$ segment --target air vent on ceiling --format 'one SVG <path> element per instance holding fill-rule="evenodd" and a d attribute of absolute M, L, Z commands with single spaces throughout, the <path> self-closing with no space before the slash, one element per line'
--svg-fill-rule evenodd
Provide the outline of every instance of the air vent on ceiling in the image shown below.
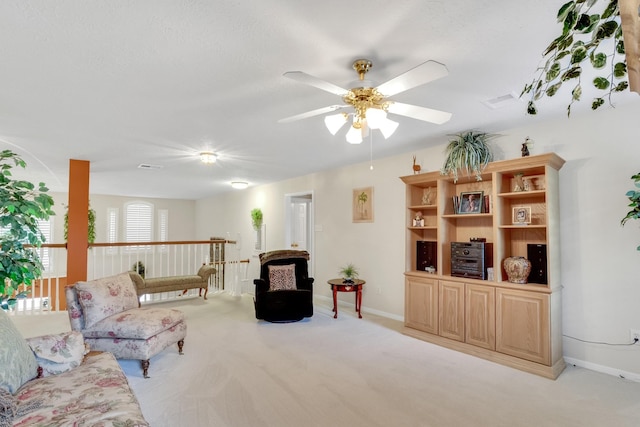
<path fill-rule="evenodd" d="M 157 165 L 141 163 L 137 167 L 140 169 L 161 169 L 164 167 L 161 165 Z"/>
<path fill-rule="evenodd" d="M 504 107 L 518 100 L 519 97 L 513 92 L 508 94 L 496 97 L 488 100 L 482 101 L 484 105 L 492 109 L 496 109 Z"/>

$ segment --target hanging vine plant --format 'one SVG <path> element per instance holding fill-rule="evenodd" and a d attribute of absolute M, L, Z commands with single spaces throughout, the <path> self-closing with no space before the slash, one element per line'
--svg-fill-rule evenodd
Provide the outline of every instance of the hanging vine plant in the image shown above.
<path fill-rule="evenodd" d="M 89 207 L 88 214 L 88 243 L 92 245 L 95 241 L 95 229 L 96 211 Z M 68 206 L 65 206 L 66 210 L 64 217 L 64 240 L 67 241 L 68 237 Z"/>
<path fill-rule="evenodd" d="M 571 84 L 571 99 L 567 107 L 567 115 L 570 116 L 572 103 L 581 100 L 583 93 L 583 67 L 590 64 L 597 72 L 591 83 L 593 87 L 603 92 L 592 99 L 591 109 L 595 110 L 605 104 L 605 99 L 612 106 L 612 94 L 626 90 L 629 86 L 627 78 L 627 68 L 618 0 L 608 0 L 608 4 L 601 13 L 596 13 L 592 10 L 596 4 L 602 5 L 603 1 L 597 0 L 572 0 L 562 5 L 557 14 L 557 21 L 563 24 L 562 34 L 552 41 L 543 53 L 543 65 L 538 68 L 538 74 L 530 84 L 525 85 L 521 95 L 530 94 L 530 99 L 527 106 L 527 113 L 533 115 L 537 114 L 536 102 L 545 96 L 552 97 L 558 92 L 564 83 Z"/>

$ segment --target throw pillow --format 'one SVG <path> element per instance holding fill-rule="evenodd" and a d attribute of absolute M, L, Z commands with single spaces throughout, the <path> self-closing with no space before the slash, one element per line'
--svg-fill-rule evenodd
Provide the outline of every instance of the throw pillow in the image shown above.
<path fill-rule="evenodd" d="M 294 264 L 287 265 L 268 265 L 269 275 L 270 290 L 296 290 L 295 266 Z"/>
<path fill-rule="evenodd" d="M 77 330 L 58 334 L 40 336 L 26 339 L 29 345 L 35 354 L 39 366 L 43 368 L 42 374 L 44 377 L 58 374 L 68 371 L 80 365 L 87 351 L 86 350 L 82 333 Z"/>
<path fill-rule="evenodd" d="M 87 282 L 78 282 L 75 286 L 80 304 L 82 306 L 86 328 L 91 327 L 101 320 L 106 318 L 114 314 L 122 312 L 129 309 L 138 307 L 138 299 L 135 287 L 128 272 L 117 275 Z"/>
<path fill-rule="evenodd" d="M 0 387 L 12 394 L 16 392 L 23 384 L 37 376 L 38 367 L 36 359 L 28 344 L 4 310 L 0 309 Z"/>

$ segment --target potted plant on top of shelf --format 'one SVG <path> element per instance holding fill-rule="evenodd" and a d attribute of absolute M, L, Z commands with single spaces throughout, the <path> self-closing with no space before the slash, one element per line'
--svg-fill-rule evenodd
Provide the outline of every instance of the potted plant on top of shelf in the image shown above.
<path fill-rule="evenodd" d="M 357 268 L 352 263 L 348 263 L 347 265 L 343 267 L 339 270 L 339 274 L 342 276 L 344 284 L 345 283 L 352 283 L 359 277 L 359 273 Z"/>
<path fill-rule="evenodd" d="M 468 131 L 454 135 L 455 139 L 451 140 L 445 149 L 446 159 L 441 171 L 441 175 L 452 175 L 455 183 L 458 181 L 458 173 L 464 170 L 469 177 L 473 171 L 477 181 L 482 181 L 481 172 L 493 158 L 493 154 L 487 142 L 495 136 L 484 132 Z"/>

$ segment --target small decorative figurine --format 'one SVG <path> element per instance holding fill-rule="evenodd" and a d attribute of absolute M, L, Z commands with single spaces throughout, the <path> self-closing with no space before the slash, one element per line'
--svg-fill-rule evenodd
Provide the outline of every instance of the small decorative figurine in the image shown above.
<path fill-rule="evenodd" d="M 414 174 L 419 174 L 421 170 L 421 166 L 417 164 L 416 163 L 416 157 L 414 154 L 413 159 L 413 168 Z"/>
<path fill-rule="evenodd" d="M 527 137 L 522 145 L 521 151 L 522 155 L 522 157 L 526 157 L 530 155 L 529 149 L 528 146 L 530 142 L 530 138 L 528 137 Z"/>
<path fill-rule="evenodd" d="M 433 188 L 429 187 L 425 190 L 423 190 L 422 203 L 422 205 L 431 205 L 432 203 L 431 199 L 432 193 L 432 189 Z"/>
<path fill-rule="evenodd" d="M 424 219 L 421 212 L 418 212 L 413 220 L 413 226 L 416 227 L 423 227 L 424 225 Z"/>

